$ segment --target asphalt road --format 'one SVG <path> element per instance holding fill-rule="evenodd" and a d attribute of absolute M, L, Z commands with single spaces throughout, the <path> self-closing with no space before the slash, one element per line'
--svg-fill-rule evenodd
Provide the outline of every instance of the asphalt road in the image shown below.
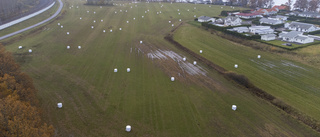
<path fill-rule="evenodd" d="M 63 4 L 61 0 L 58 0 L 60 6 L 59 7 L 57 11 L 50 17 L 38 23 L 28 27 L 12 33 L 8 34 L 4 36 L 1 36 L 0 39 L 1 40 L 5 39 L 18 34 L 33 28 L 43 24 L 49 21 L 57 16 L 61 11 L 63 7 Z"/>

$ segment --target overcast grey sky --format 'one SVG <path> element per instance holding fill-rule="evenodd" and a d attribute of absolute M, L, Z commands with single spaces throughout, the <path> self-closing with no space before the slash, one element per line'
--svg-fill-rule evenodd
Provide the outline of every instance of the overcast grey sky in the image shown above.
<path fill-rule="evenodd" d="M 276 6 L 277 5 L 285 4 L 288 0 L 274 0 Z M 295 0 L 293 0 L 293 5 L 295 2 Z"/>

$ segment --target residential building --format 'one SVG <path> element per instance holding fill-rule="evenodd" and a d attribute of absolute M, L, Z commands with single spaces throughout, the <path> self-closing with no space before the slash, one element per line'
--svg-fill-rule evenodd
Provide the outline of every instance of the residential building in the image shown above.
<path fill-rule="evenodd" d="M 287 21 L 288 17 L 289 16 L 276 15 L 274 18 L 274 19 L 283 21 Z"/>
<path fill-rule="evenodd" d="M 224 21 L 224 25 L 227 26 L 237 26 L 241 25 L 242 20 L 238 17 L 233 16 L 229 16 L 225 18 Z"/>
<path fill-rule="evenodd" d="M 299 15 L 297 16 L 303 17 L 316 18 L 320 18 L 320 13 L 316 12 L 302 12 L 297 14 Z"/>
<path fill-rule="evenodd" d="M 283 32 L 279 34 L 279 38 L 282 38 L 283 41 L 294 42 L 298 43 L 305 44 L 309 43 L 314 42 L 314 39 L 305 35 L 303 35 L 303 32 L 296 31 L 293 31 L 289 32 Z"/>
<path fill-rule="evenodd" d="M 270 41 L 271 40 L 275 40 L 276 39 L 276 35 L 274 34 L 267 34 L 265 35 L 261 35 L 261 40 Z"/>
<path fill-rule="evenodd" d="M 245 33 L 249 32 L 249 31 L 248 27 L 236 27 L 231 30 L 234 31 L 235 31 L 239 33 Z"/>
<path fill-rule="evenodd" d="M 278 10 L 279 9 L 258 9 L 260 10 L 255 11 L 264 15 L 272 15 L 277 14 Z"/>
<path fill-rule="evenodd" d="M 253 27 L 249 27 L 250 34 L 251 33 L 261 35 L 266 34 L 270 34 L 274 33 L 274 32 L 273 28 L 272 30 L 270 26 L 251 26 Z"/>
<path fill-rule="evenodd" d="M 285 10 L 289 8 L 286 6 L 282 6 L 276 5 L 271 8 L 273 9 L 278 9 L 278 11 L 281 10 Z"/>
<path fill-rule="evenodd" d="M 292 30 L 304 32 L 311 32 L 317 30 L 318 30 L 318 28 L 312 24 L 297 22 L 293 22 L 289 23 L 286 23 L 284 26 L 290 30 Z"/>
<path fill-rule="evenodd" d="M 253 12 L 255 13 L 243 13 L 235 14 L 236 16 L 242 18 L 246 19 L 250 19 L 260 17 L 264 17 L 260 14 L 262 13 Z"/>
<path fill-rule="evenodd" d="M 214 22 L 215 20 L 216 19 L 211 17 L 205 16 L 201 16 L 198 18 L 198 22 L 207 22 L 211 21 Z"/>
<path fill-rule="evenodd" d="M 265 24 L 276 25 L 284 23 L 283 21 L 274 19 L 266 18 L 262 18 L 258 21 L 260 21 L 260 24 Z"/>

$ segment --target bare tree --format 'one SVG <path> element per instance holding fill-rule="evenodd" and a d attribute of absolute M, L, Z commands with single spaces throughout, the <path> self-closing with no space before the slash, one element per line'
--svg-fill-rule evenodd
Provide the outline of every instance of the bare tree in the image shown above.
<path fill-rule="evenodd" d="M 232 5 L 238 1 L 239 0 L 229 0 L 230 4 L 231 5 Z"/>
<path fill-rule="evenodd" d="M 287 0 L 289 1 L 284 4 L 287 5 L 287 9 L 288 11 L 291 10 L 291 7 L 293 3 L 293 0 Z"/>
<path fill-rule="evenodd" d="M 311 11 L 316 12 L 319 7 L 320 3 L 320 1 L 318 0 L 311 0 L 309 3 L 308 11 Z"/>
<path fill-rule="evenodd" d="M 254 8 L 258 7 L 257 6 L 258 0 L 249 0 L 249 5 L 248 3 L 249 7 Z"/>
<path fill-rule="evenodd" d="M 241 0 L 239 1 L 241 6 L 245 6 L 244 7 L 248 5 L 248 0 Z"/>
<path fill-rule="evenodd" d="M 308 0 L 296 0 L 295 5 L 294 3 L 294 8 L 299 9 L 303 11 L 306 11 L 308 8 L 309 3 Z"/>

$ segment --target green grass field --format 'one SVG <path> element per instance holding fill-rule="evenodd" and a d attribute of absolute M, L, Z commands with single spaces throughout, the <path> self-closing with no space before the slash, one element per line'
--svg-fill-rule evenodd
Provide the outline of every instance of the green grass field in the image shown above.
<path fill-rule="evenodd" d="M 320 120 L 320 114 L 319 116 L 320 108 L 316 105 L 320 103 L 320 93 L 318 93 L 320 81 L 320 75 L 317 75 L 320 71 L 319 69 L 302 64 L 283 57 L 276 54 L 271 54 L 245 47 L 211 34 L 209 32 L 190 25 L 186 25 L 179 29 L 175 35 L 175 39 L 183 45 L 195 52 L 199 52 L 200 48 L 205 52 L 201 55 L 228 70 L 233 71 L 246 76 L 258 87 L 279 98 L 283 101 L 303 112 L 319 120 Z M 239 68 L 235 69 L 233 64 L 238 64 Z M 257 59 L 257 55 L 261 55 L 261 59 Z"/>
<path fill-rule="evenodd" d="M 273 40 L 271 41 L 263 41 L 263 42 L 272 44 L 278 46 L 276 47 L 281 47 L 287 49 L 295 49 L 305 47 L 307 46 L 319 44 L 319 42 L 317 41 L 311 43 L 305 44 L 301 44 L 289 43 L 293 45 L 290 46 L 282 45 L 289 42 L 287 42 L 278 40 Z"/>
<path fill-rule="evenodd" d="M 188 62 L 192 62 L 194 58 L 184 52 L 177 49 L 168 42 L 164 40 L 164 36 L 173 28 L 171 24 L 178 26 L 180 17 L 184 23 L 193 20 L 195 15 L 199 16 L 203 15 L 216 16 L 221 12 L 220 6 L 196 5 L 191 4 L 149 3 L 140 3 L 136 4 L 122 3 L 126 6 L 99 7 L 93 6 L 84 6 L 82 1 L 66 0 L 66 13 L 62 18 L 47 25 L 42 29 L 6 46 L 6 49 L 12 53 L 25 71 L 33 78 L 44 113 L 44 120 L 55 127 L 57 136 L 178 136 L 316 136 L 320 135 L 313 130 L 297 121 L 267 102 L 252 95 L 247 91 L 235 85 L 216 72 L 209 69 L 200 62 L 197 64 L 205 70 L 207 75 L 188 75 L 181 70 L 175 61 L 168 59 L 152 59 L 147 56 L 147 52 L 151 52 L 156 50 L 171 51 L 186 57 Z M 274 80 L 281 83 L 274 84 L 276 91 L 271 92 L 290 104 L 315 117 L 319 109 L 315 104 L 319 103 L 318 99 L 318 93 L 306 91 L 298 92 L 298 84 L 309 84 L 315 88 L 320 80 L 310 71 L 319 71 L 305 66 L 310 72 L 298 71 L 303 75 L 308 75 L 302 82 L 290 77 L 291 81 L 281 77 L 281 71 L 273 71 L 278 77 L 271 75 L 272 70 L 268 72 L 260 70 L 258 65 L 252 67 L 253 62 L 248 60 L 260 61 L 255 59 L 257 53 L 248 48 L 237 46 L 225 40 L 214 37 L 205 31 L 190 25 L 182 25 L 175 38 L 183 44 L 193 50 L 198 51 L 201 47 L 204 51 L 203 55 L 226 68 L 247 75 L 245 70 L 255 73 L 258 80 L 263 79 L 265 83 L 253 82 L 259 86 L 268 85 Z M 264 53 L 260 53 L 263 60 L 277 61 L 279 57 Z M 128 124 L 132 126 L 132 132 L 126 133 L 124 127 Z M 238 71 L 231 68 L 236 62 L 240 65 Z M 63 102 L 63 108 L 59 109 L 55 106 L 59 102 Z M 238 106 L 237 112 L 230 108 L 234 104 Z M 170 81 L 170 76 L 175 76 L 177 81 Z M 311 105 L 303 109 L 298 105 Z M 131 73 L 126 72 L 127 67 L 131 67 Z M 236 52 L 247 52 L 248 54 L 243 55 Z M 27 52 L 30 47 L 34 51 L 31 53 Z M 303 92 L 307 99 L 300 97 Z M 230 11 L 230 6 L 222 8 Z M 118 69 L 117 73 L 112 72 L 114 68 Z M 248 77 L 253 80 L 254 75 L 252 74 Z M 57 26 L 58 21 L 64 28 Z M 314 85 L 307 83 L 314 80 Z M 138 44 L 141 39 L 144 44 Z M 293 71 L 298 68 L 288 68 Z M 19 50 L 21 44 L 24 48 Z M 72 9 L 67 8 L 74 5 Z M 70 35 L 65 34 L 70 31 Z M 217 44 L 207 44 L 213 42 Z M 76 48 L 81 45 L 81 49 Z M 212 84 L 202 84 L 207 82 Z M 68 44 L 71 48 L 67 49 Z M 157 15 L 159 11 L 163 12 Z M 169 19 L 172 23 L 168 23 Z M 111 28 L 113 32 L 109 32 Z M 287 93 L 283 92 L 291 90 Z"/>

